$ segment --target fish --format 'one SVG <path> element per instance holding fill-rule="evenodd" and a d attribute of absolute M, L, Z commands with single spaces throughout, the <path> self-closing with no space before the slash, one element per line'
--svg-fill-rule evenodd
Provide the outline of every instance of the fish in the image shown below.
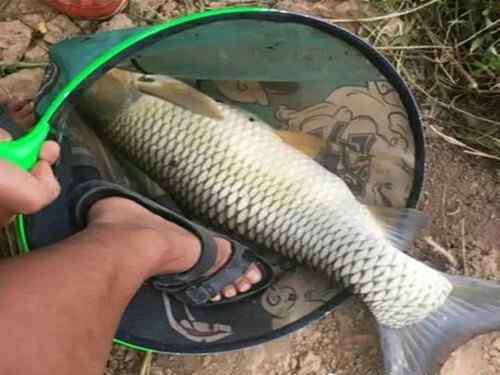
<path fill-rule="evenodd" d="M 80 98 L 79 111 L 93 122 L 95 130 L 168 192 L 185 208 L 212 226 L 222 228 L 255 244 L 275 251 L 319 270 L 348 289 L 365 303 L 376 319 L 386 373 L 390 375 L 430 375 L 436 373 L 449 354 L 461 344 L 474 336 L 500 328 L 500 285 L 495 282 L 444 274 L 409 256 L 406 252 L 426 222 L 425 216 L 417 210 L 368 206 L 359 202 L 342 179 L 324 168 L 312 158 L 321 146 L 313 141 L 293 147 L 297 136 L 282 136 L 252 113 L 218 102 L 185 84 L 169 77 L 145 75 L 114 69 L 102 77 Z"/>

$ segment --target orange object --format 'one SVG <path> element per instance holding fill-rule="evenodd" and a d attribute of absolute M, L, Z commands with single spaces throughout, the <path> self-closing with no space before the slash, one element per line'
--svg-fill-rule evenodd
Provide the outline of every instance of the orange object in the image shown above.
<path fill-rule="evenodd" d="M 97 20 L 111 17 L 121 11 L 127 4 L 129 0 L 45 0 L 46 3 L 60 12 L 72 17 L 93 20 Z"/>

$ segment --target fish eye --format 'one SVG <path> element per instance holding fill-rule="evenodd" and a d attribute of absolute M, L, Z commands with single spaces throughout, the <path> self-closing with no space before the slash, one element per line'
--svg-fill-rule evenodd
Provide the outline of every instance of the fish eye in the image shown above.
<path fill-rule="evenodd" d="M 141 82 L 153 82 L 156 80 L 152 77 L 147 75 L 142 75 L 144 76 L 141 76 L 137 79 Z"/>

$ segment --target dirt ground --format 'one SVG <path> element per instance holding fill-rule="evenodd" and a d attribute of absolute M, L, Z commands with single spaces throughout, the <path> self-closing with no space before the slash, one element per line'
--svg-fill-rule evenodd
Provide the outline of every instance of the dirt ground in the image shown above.
<path fill-rule="evenodd" d="M 500 163 L 490 161 L 465 154 L 459 149 L 435 138 L 430 138 L 428 146 L 428 166 L 426 186 L 421 202 L 421 208 L 431 219 L 431 223 L 418 241 L 411 255 L 444 271 L 500 281 Z M 354 301 L 345 305 L 326 318 L 286 338 L 248 350 L 221 355 L 176 357 L 163 355 L 154 355 L 150 375 L 201 375 L 230 374 L 253 375 L 317 374 L 354 375 L 374 375 L 383 374 L 375 326 L 369 314 L 361 304 Z M 53 43 L 76 34 L 135 25 L 141 17 L 160 15 L 166 17 L 178 16 L 190 10 L 185 4 L 197 5 L 191 1 L 146 1 L 149 11 L 137 6 L 138 1 L 133 1 L 128 16 L 122 14 L 105 23 L 74 21 L 54 13 L 36 1 L 21 0 L 14 2 L 0 13 L 0 21 L 19 20 L 33 30 L 23 29 L 19 34 L 20 42 L 25 44 L 24 50 L 15 49 L 5 50 L 10 56 L 24 56 L 24 61 L 45 61 L 47 48 Z M 500 332 L 475 339 L 455 352 L 441 371 L 441 375 L 500 375 Z M 106 375 L 139 375 L 144 354 L 115 345 L 108 364 Z M 30 69 L 0 79 L 0 88 L 32 98 L 37 91 L 36 83 L 41 79 L 41 70 Z M 320 15 L 326 10 L 335 10 L 331 15 L 355 17 L 358 9 L 344 5 L 358 3 L 354 1 L 331 1 L 336 6 L 328 6 L 328 1 L 311 1 L 301 1 L 298 10 Z M 281 1 L 282 7 L 297 8 L 299 2 Z M 439 246 L 446 250 L 448 257 L 439 253 Z M 26 92 L 27 82 L 31 82 L 30 91 Z"/>

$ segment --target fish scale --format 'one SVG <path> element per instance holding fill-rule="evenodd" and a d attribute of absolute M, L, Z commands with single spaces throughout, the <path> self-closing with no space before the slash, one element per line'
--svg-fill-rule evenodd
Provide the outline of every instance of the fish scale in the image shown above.
<path fill-rule="evenodd" d="M 329 172 L 307 157 L 287 146 L 260 120 L 249 121 L 247 113 L 235 110 L 223 104 L 216 104 L 224 117 L 223 121 L 196 114 L 188 110 L 148 95 L 142 95 L 122 109 L 100 129 L 114 144 L 167 190 L 186 208 L 204 216 L 208 223 L 219 224 L 271 249 L 322 269 L 363 298 L 380 322 L 392 327 L 399 327 L 411 324 L 428 315 L 443 303 L 451 289 L 449 282 L 437 272 L 403 254 L 388 241 L 382 228 L 367 209 L 358 202 L 341 179 Z"/>

